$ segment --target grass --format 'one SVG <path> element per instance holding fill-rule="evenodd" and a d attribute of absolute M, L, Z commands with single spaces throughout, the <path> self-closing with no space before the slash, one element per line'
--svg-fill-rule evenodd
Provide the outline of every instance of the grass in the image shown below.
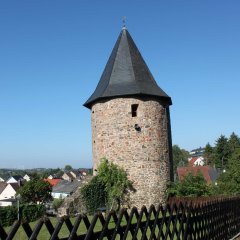
<path fill-rule="evenodd" d="M 37 239 L 39 240 L 43 240 L 50 239 L 50 235 L 44 223 L 38 235 Z M 28 238 L 24 230 L 21 226 L 18 230 L 13 239 L 16 240 L 27 240 Z M 58 235 L 59 238 L 67 238 L 70 234 L 67 227 L 65 223 L 62 226 L 60 231 Z M 87 232 L 87 230 L 83 221 L 82 220 L 78 228 L 77 235 L 81 235 Z M 98 220 L 94 228 L 94 232 L 100 231 L 102 230 L 102 226 L 99 219 Z M 58 222 L 58 218 L 54 217 L 50 217 L 52 218 L 49 218 L 53 226 L 54 228 Z M 113 229 L 115 228 L 115 224 L 113 220 L 112 218 L 108 226 L 109 229 Z M 34 221 L 36 222 L 31 222 L 30 225 L 33 230 L 36 225 L 37 225 L 38 221 Z M 123 218 L 121 224 L 122 226 L 127 224 L 127 222 L 125 218 Z M 132 235 L 129 231 L 127 238 L 128 240 L 132 239 Z M 5 227 L 5 231 L 8 233 L 11 229 L 11 227 Z M 136 217 L 132 218 L 132 223 L 136 223 L 137 221 Z M 73 224 L 74 224 L 76 217 L 75 219 L 74 217 L 70 219 L 72 223 Z M 138 234 L 138 240 L 141 236 L 141 231 L 139 231 Z M 148 228 L 147 234 L 148 238 L 150 235 L 150 231 Z M 91 223 L 92 217 L 93 216 L 89 216 L 88 218 Z M 145 216 L 144 215 L 142 221 L 146 220 Z M 166 231 L 166 227 L 164 225 L 164 231 Z M 116 240 L 121 238 L 117 236 Z M 158 232 L 158 230 L 156 230 L 156 235 Z M 153 217 L 152 215 L 151 220 Z M 108 238 L 103 238 L 106 239 Z"/>
<path fill-rule="evenodd" d="M 38 235 L 37 239 L 40 240 L 45 240 L 50 238 L 50 235 L 44 223 Z M 18 230 L 13 239 L 16 240 L 27 240 L 28 238 L 24 230 L 21 225 L 21 227 Z M 58 235 L 60 239 L 61 238 L 68 237 L 70 233 L 67 227 L 64 222 L 64 224 L 62 226 L 60 231 Z M 80 224 L 79 228 L 78 229 L 77 234 L 81 234 L 86 233 L 86 228 L 84 224 Z M 54 217 L 51 217 L 50 220 L 53 226 L 54 228 L 58 222 L 58 219 Z M 36 225 L 37 225 L 38 221 L 34 221 L 36 222 L 31 222 L 30 225 L 33 230 Z M 11 227 L 6 227 L 5 230 L 8 233 L 10 231 Z M 72 225 L 73 223 L 74 225 L 75 218 L 71 218 Z M 89 221 L 91 218 L 92 217 L 89 217 Z M 100 228 L 100 225 L 99 226 Z"/>

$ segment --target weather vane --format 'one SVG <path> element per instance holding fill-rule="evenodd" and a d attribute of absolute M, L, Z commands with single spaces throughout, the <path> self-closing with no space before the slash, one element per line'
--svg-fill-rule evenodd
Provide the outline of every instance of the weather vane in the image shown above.
<path fill-rule="evenodd" d="M 123 29 L 126 28 L 126 17 L 125 15 L 122 19 L 123 27 Z"/>

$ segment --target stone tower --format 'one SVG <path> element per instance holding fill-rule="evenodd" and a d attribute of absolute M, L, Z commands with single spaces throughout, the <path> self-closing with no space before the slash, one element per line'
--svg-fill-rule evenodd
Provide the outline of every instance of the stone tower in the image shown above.
<path fill-rule="evenodd" d="M 167 182 L 173 177 L 172 170 L 172 159 L 171 132 L 169 107 L 172 103 L 170 97 L 158 86 L 153 77 L 140 53 L 126 28 L 123 28 L 114 47 L 95 91 L 83 106 L 91 109 L 92 119 L 92 142 L 94 170 L 99 165 L 100 159 L 104 157 L 125 169 L 137 192 L 130 194 L 130 205 L 140 207 L 145 204 L 148 208 L 151 204 L 157 204 L 164 201 Z"/>

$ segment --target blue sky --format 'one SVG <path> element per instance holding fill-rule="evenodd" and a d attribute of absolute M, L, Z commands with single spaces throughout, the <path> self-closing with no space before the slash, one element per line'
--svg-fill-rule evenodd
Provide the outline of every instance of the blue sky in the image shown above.
<path fill-rule="evenodd" d="M 173 104 L 171 108 L 172 131 L 173 143 L 188 150 L 204 145 L 209 141 L 212 145 L 221 134 L 229 136 L 233 131 L 239 135 L 240 109 L 238 105 L 240 101 L 240 0 L 210 0 L 162 1 L 124 0 L 120 1 L 46 0 L 10 0 L 0 2 L 0 167 L 30 168 L 37 167 L 63 167 L 67 164 L 77 167 L 91 167 L 91 140 L 90 111 L 82 106 L 95 88 L 121 29 L 123 16 L 127 16 L 127 27 L 159 85 L 172 97 Z"/>

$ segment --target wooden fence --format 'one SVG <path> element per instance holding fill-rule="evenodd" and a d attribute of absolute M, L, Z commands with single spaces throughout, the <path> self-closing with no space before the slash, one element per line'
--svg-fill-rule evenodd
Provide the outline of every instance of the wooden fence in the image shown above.
<path fill-rule="evenodd" d="M 74 218 L 65 217 L 58 219 L 57 223 L 52 224 L 54 219 L 44 218 L 40 219 L 34 226 L 28 223 L 15 222 L 8 232 L 4 228 L 0 226 L 0 235 L 1 239 L 53 239 L 51 240 L 78 239 L 90 240 L 99 239 L 184 239 L 213 239 L 220 240 L 229 239 L 236 235 L 240 230 L 240 197 L 233 198 L 213 199 L 209 198 L 203 199 L 181 199 L 181 203 L 178 199 L 173 199 L 165 206 L 160 205 L 156 207 L 152 206 L 147 210 L 144 206 L 139 212 L 135 207 L 130 210 L 122 209 L 119 213 L 111 212 L 105 217 L 102 213 L 97 213 L 91 218 L 84 215 L 80 215 Z M 17 237 L 19 230 L 23 232 L 26 237 Z M 64 233 L 61 231 L 64 227 L 66 230 Z M 44 237 L 40 236 L 45 233 Z"/>

